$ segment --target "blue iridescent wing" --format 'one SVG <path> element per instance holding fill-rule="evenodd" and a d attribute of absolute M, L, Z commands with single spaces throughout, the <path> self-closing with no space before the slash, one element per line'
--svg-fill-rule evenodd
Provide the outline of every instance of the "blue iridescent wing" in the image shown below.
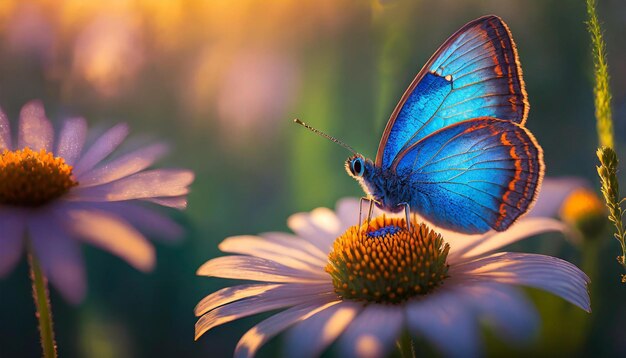
<path fill-rule="evenodd" d="M 433 223 L 442 227 L 467 233 L 481 233 L 493 229 L 500 231 L 505 229 L 530 208 L 536 196 L 544 173 L 542 150 L 528 130 L 515 122 L 483 117 L 458 123 L 439 130 L 410 147 L 400 154 L 401 158 L 393 168 L 399 176 L 405 180 L 412 191 L 411 208 Z"/>
<path fill-rule="evenodd" d="M 527 116 L 529 107 L 516 47 L 506 24 L 498 16 L 485 16 L 467 24 L 450 37 L 435 53 L 418 74 L 409 87 L 394 110 L 384 132 L 377 152 L 376 165 L 385 170 L 390 167 L 398 154 L 423 138 L 442 128 L 468 119 L 486 116 L 514 122 L 523 125 Z"/>

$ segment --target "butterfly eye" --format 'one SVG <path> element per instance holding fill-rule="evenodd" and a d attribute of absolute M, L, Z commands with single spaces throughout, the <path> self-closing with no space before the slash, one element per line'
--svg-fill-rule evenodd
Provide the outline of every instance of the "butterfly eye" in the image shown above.
<path fill-rule="evenodd" d="M 361 158 L 355 158 L 352 162 L 352 173 L 356 176 L 362 176 L 364 171 L 364 168 L 363 163 Z"/>

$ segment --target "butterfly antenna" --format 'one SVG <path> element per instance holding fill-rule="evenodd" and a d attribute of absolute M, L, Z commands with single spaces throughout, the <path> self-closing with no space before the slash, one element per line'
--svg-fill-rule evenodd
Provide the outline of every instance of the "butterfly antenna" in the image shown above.
<path fill-rule="evenodd" d="M 355 155 L 359 154 L 353 149 L 353 148 L 332 136 L 329 135 L 317 129 L 310 126 L 298 119 L 294 119 L 294 122 L 301 125 L 306 128 L 315 133 L 338 144 L 351 152 Z"/>

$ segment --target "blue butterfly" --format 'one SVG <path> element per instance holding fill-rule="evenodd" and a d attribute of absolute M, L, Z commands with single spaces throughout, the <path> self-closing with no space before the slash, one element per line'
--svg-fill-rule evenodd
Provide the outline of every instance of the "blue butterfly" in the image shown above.
<path fill-rule="evenodd" d="M 483 233 L 491 229 L 499 231 L 507 229 L 513 222 L 530 209 L 537 195 L 544 171 L 542 150 L 533 136 L 524 126 L 529 110 L 529 104 L 516 47 L 506 24 L 498 16 L 485 16 L 468 23 L 450 37 L 435 53 L 417 75 L 392 113 L 380 142 L 375 163 L 357 153 L 346 161 L 346 171 L 360 183 L 367 196 L 381 209 L 392 212 L 415 212 L 439 227 L 469 234 Z"/>

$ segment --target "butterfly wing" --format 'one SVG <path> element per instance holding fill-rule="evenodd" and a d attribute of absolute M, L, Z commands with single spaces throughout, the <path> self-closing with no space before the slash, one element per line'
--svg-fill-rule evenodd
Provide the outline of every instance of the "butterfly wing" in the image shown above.
<path fill-rule="evenodd" d="M 544 172 L 542 150 L 528 130 L 515 122 L 483 117 L 461 122 L 439 130 L 403 151 L 392 166 L 398 175 L 408 181 L 412 199 L 411 206 L 428 220 L 441 227 L 468 233 L 483 233 L 492 228 L 501 232 L 528 210 L 534 201 Z"/>
<path fill-rule="evenodd" d="M 435 53 L 418 74 L 409 87 L 394 110 L 384 132 L 377 152 L 376 165 L 384 170 L 389 168 L 398 154 L 423 138 L 444 127 L 472 118 L 487 116 L 510 121 L 523 125 L 527 116 L 529 107 L 516 47 L 506 24 L 498 16 L 485 16 L 467 24 L 450 37 Z"/>

